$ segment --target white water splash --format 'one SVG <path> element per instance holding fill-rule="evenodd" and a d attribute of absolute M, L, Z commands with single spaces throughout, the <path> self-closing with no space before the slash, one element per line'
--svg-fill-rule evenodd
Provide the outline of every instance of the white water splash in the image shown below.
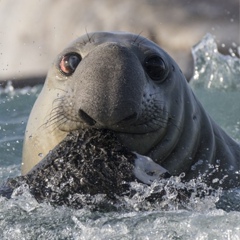
<path fill-rule="evenodd" d="M 240 59 L 236 57 L 228 55 L 223 55 L 219 53 L 217 48 L 217 44 L 214 38 L 211 34 L 207 34 L 199 43 L 192 48 L 192 53 L 194 61 L 194 74 L 190 82 L 192 87 L 195 89 L 200 87 L 206 89 L 226 91 L 240 91 Z"/>
<path fill-rule="evenodd" d="M 200 43 L 193 47 L 192 52 L 194 60 L 195 69 L 194 75 L 190 82 L 190 84 L 201 103 L 211 116 L 226 132 L 239 142 L 240 142 L 240 59 L 231 55 L 226 56 L 219 53 L 217 49 L 217 45 L 213 36 L 209 34 L 207 34 Z"/>

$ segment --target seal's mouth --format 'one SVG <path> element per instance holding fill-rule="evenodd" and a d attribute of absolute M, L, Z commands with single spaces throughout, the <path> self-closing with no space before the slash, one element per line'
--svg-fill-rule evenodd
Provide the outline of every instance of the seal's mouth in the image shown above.
<path fill-rule="evenodd" d="M 121 134 L 132 136 L 138 136 L 136 135 L 142 136 L 153 133 L 163 128 L 159 127 L 161 128 L 149 128 L 145 125 L 147 124 L 132 125 L 122 126 L 118 125 L 106 126 L 107 125 L 94 124 L 94 120 L 89 118 L 88 117 L 88 122 L 92 124 L 84 124 L 81 122 L 70 120 L 66 121 L 65 124 L 59 124 L 58 129 L 59 127 L 59 130 L 66 133 L 71 132 L 77 130 L 81 132 L 82 130 L 91 129 L 95 129 L 99 130 L 100 129 L 104 129 L 109 130 L 116 133 Z"/>
<path fill-rule="evenodd" d="M 96 121 L 90 116 L 85 112 L 84 111 L 80 109 L 79 112 L 79 116 L 81 119 L 82 120 L 88 125 L 92 127 L 97 124 L 97 121 Z M 134 113 L 128 116 L 121 120 L 117 123 L 114 125 L 120 125 L 131 124 L 131 122 L 133 122 L 137 120 L 138 116 L 138 115 L 135 111 Z"/>
<path fill-rule="evenodd" d="M 126 118 L 115 124 L 110 125 L 106 124 L 102 124 L 97 122 L 92 118 L 83 112 L 81 112 L 82 119 L 84 119 L 84 121 L 76 121 L 76 119 L 71 119 L 65 118 L 68 120 L 65 120 L 63 124 L 60 124 L 56 127 L 58 127 L 60 131 L 67 132 L 71 132 L 77 130 L 81 131 L 87 129 L 105 129 L 118 133 L 126 135 L 137 135 L 142 136 L 146 134 L 150 134 L 160 130 L 164 128 L 164 126 L 151 126 L 151 122 L 135 122 L 132 120 L 135 115 Z"/>
<path fill-rule="evenodd" d="M 115 118 L 107 117 L 103 118 L 93 117 L 81 108 L 78 110 L 76 115 L 72 114 L 73 111 L 70 111 L 62 108 L 63 104 L 61 104 L 57 109 L 57 113 L 53 112 L 48 120 L 44 126 L 47 127 L 53 125 L 63 132 L 70 132 L 76 130 L 80 131 L 84 129 L 106 129 L 128 136 L 132 137 L 137 135 L 142 136 L 145 134 L 150 134 L 165 128 L 167 124 L 168 120 L 160 114 L 157 117 L 156 115 L 146 116 L 140 112 L 132 111 L 129 115 Z"/>

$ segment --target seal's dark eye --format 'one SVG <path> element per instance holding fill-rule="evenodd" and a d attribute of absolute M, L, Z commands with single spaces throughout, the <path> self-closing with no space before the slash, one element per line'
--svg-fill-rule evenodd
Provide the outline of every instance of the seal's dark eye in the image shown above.
<path fill-rule="evenodd" d="M 80 62 L 81 60 L 81 56 L 79 54 L 75 53 L 69 53 L 65 55 L 64 55 L 61 60 L 59 66 L 60 69 L 62 73 L 68 76 L 74 73 L 74 72 L 76 68 Z"/>
<path fill-rule="evenodd" d="M 156 55 L 149 57 L 146 60 L 145 58 L 144 66 L 147 73 L 151 79 L 157 81 L 161 81 L 165 80 L 166 75 L 168 71 L 167 67 L 165 63 L 162 58 Z"/>

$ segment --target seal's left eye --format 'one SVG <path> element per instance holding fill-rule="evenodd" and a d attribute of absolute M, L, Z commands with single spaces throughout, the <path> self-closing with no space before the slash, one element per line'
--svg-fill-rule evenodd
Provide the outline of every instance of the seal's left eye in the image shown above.
<path fill-rule="evenodd" d="M 73 74 L 81 60 L 81 56 L 79 54 L 75 53 L 69 53 L 65 55 L 64 55 L 61 60 L 59 66 L 60 69 L 62 73 L 68 76 Z"/>
<path fill-rule="evenodd" d="M 156 55 L 149 57 L 146 60 L 145 58 L 144 66 L 147 73 L 152 80 L 157 81 L 161 81 L 165 80 L 165 78 L 168 72 L 168 69 L 165 63 L 161 57 Z"/>

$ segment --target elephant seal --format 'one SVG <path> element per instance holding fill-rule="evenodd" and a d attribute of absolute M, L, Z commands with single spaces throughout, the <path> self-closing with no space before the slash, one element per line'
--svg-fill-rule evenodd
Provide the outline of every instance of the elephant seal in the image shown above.
<path fill-rule="evenodd" d="M 78 129 L 94 128 L 99 129 L 108 129 L 115 132 L 123 144 L 133 151 L 147 156 L 169 171 L 170 175 L 178 175 L 184 172 L 186 180 L 201 177 L 208 184 L 212 186 L 227 188 L 235 187 L 240 185 L 239 177 L 240 163 L 240 146 L 232 139 L 211 119 L 195 96 L 178 66 L 175 62 L 166 52 L 153 42 L 141 36 L 129 33 L 119 32 L 95 32 L 78 38 L 59 54 L 49 70 L 44 86 L 32 110 L 27 126 L 24 143 L 22 173 L 25 174 L 66 136 L 68 132 Z"/>

